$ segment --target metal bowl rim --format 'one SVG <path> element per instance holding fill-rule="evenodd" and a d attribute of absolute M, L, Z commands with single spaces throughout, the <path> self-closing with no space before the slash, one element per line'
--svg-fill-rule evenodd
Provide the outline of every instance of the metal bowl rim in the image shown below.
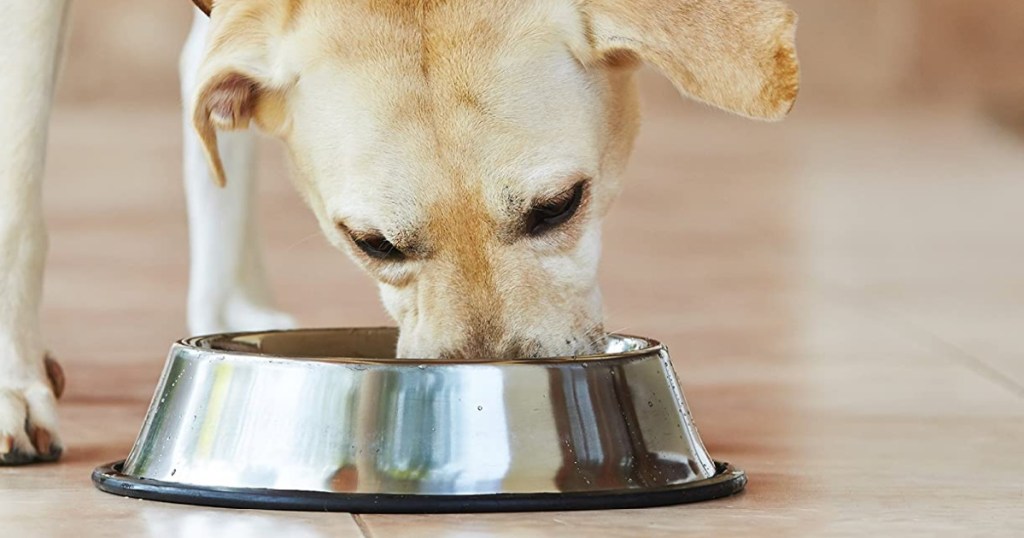
<path fill-rule="evenodd" d="M 322 327 L 279 330 L 245 331 L 191 336 L 178 340 L 174 344 L 197 352 L 215 354 L 229 357 L 234 356 L 250 357 L 266 359 L 298 360 L 312 362 L 380 365 L 395 366 L 400 365 L 417 367 L 426 366 L 511 365 L 516 364 L 573 364 L 636 359 L 656 355 L 666 350 L 666 346 L 659 341 L 649 337 L 620 333 L 610 333 L 606 335 L 642 341 L 648 344 L 641 348 L 622 352 L 574 356 L 506 359 L 456 359 L 380 357 L 376 358 L 353 358 L 334 356 L 289 356 L 231 349 L 219 349 L 203 344 L 216 340 L 228 340 L 249 336 L 278 334 L 315 333 L 343 331 L 397 331 L 396 327 Z"/>

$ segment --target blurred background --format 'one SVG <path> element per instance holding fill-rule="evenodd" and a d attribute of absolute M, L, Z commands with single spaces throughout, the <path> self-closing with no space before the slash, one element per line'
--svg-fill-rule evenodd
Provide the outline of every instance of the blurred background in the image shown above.
<path fill-rule="evenodd" d="M 991 514 L 1015 514 L 1019 523 L 1020 446 L 1024 446 L 1024 70 L 1024 2 L 1014 0 L 791 0 L 800 17 L 798 45 L 803 68 L 802 94 L 791 117 L 779 125 L 751 122 L 686 101 L 652 70 L 641 74 L 646 119 L 620 200 L 607 221 L 602 276 L 610 329 L 653 335 L 668 343 L 711 453 L 743 464 L 753 475 L 744 515 L 763 532 L 844 514 L 857 521 L 863 509 L 896 510 L 888 525 L 921 525 L 917 514 L 927 509 L 949 529 L 973 530 Z M 71 379 L 65 416 L 74 458 L 115 459 L 132 440 L 171 341 L 185 334 L 187 235 L 182 186 L 177 58 L 193 13 L 188 1 L 73 2 L 71 38 L 54 116 L 45 189 L 51 244 L 44 312 L 44 332 Z M 370 280 L 324 241 L 290 185 L 282 149 L 267 139 L 260 154 L 260 216 L 268 268 L 280 303 L 307 325 L 372 325 L 389 323 Z M 99 407 L 118 417 L 99 438 L 85 426 Z M 985 511 L 960 502 L 984 499 Z"/>

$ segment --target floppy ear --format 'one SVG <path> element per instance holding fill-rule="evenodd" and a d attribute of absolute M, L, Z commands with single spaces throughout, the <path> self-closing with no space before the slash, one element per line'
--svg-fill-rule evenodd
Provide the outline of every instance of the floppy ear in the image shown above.
<path fill-rule="evenodd" d="M 224 169 L 218 150 L 217 131 L 246 130 L 252 122 L 269 134 L 280 134 L 285 125 L 284 94 L 291 81 L 285 73 L 279 72 L 274 78 L 269 74 L 268 41 L 271 37 L 266 30 L 267 22 L 273 15 L 246 1 L 228 3 L 221 1 L 217 5 L 211 22 L 207 48 L 197 78 L 198 82 L 191 106 L 193 125 L 204 147 L 215 182 L 221 186 L 227 184 Z"/>
<path fill-rule="evenodd" d="M 238 130 L 247 129 L 254 115 L 260 94 L 260 87 L 253 79 L 241 73 L 229 70 L 214 75 L 203 83 L 195 98 L 193 112 L 193 124 L 203 145 L 216 185 L 223 187 L 226 183 L 226 177 L 218 149 L 217 139 L 217 130 Z"/>
<path fill-rule="evenodd" d="M 583 9 L 590 26 L 591 45 L 601 61 L 620 61 L 624 57 L 637 57 L 657 67 L 682 93 L 700 101 L 752 118 L 774 120 L 786 115 L 796 99 L 799 83 L 799 67 L 795 49 L 796 14 L 776 0 L 582 0 Z"/>

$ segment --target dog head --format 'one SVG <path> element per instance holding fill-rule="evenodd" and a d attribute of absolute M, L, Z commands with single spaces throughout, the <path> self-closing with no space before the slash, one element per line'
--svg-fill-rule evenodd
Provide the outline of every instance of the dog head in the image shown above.
<path fill-rule="evenodd" d="M 213 3 L 210 39 L 193 106 L 195 126 L 205 144 L 217 180 L 226 181 L 216 150 L 216 130 L 245 128 L 251 122 L 285 142 L 295 168 L 294 179 L 331 243 L 348 253 L 378 281 L 385 306 L 400 326 L 399 356 L 507 358 L 586 354 L 602 348 L 602 310 L 597 274 L 602 219 L 614 197 L 639 124 L 633 73 L 643 61 L 654 65 L 687 96 L 753 118 L 778 119 L 788 112 L 797 94 L 798 70 L 794 48 L 795 15 L 775 0 L 361 0 L 219 0 Z"/>

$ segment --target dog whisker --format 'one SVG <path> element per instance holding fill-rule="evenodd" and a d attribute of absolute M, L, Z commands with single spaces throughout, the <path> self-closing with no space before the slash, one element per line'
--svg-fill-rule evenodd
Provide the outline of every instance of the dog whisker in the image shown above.
<path fill-rule="evenodd" d="M 619 333 L 628 329 L 628 326 L 621 327 L 623 328 L 610 331 L 601 330 L 594 336 L 591 339 L 586 345 L 586 349 L 592 349 L 602 343 L 606 338 L 608 334 Z M 604 350 L 599 349 L 595 352 L 600 352 Z"/>
<path fill-rule="evenodd" d="M 284 251 L 288 252 L 299 246 L 322 234 L 318 231 L 307 235 L 299 239 L 285 247 Z"/>

